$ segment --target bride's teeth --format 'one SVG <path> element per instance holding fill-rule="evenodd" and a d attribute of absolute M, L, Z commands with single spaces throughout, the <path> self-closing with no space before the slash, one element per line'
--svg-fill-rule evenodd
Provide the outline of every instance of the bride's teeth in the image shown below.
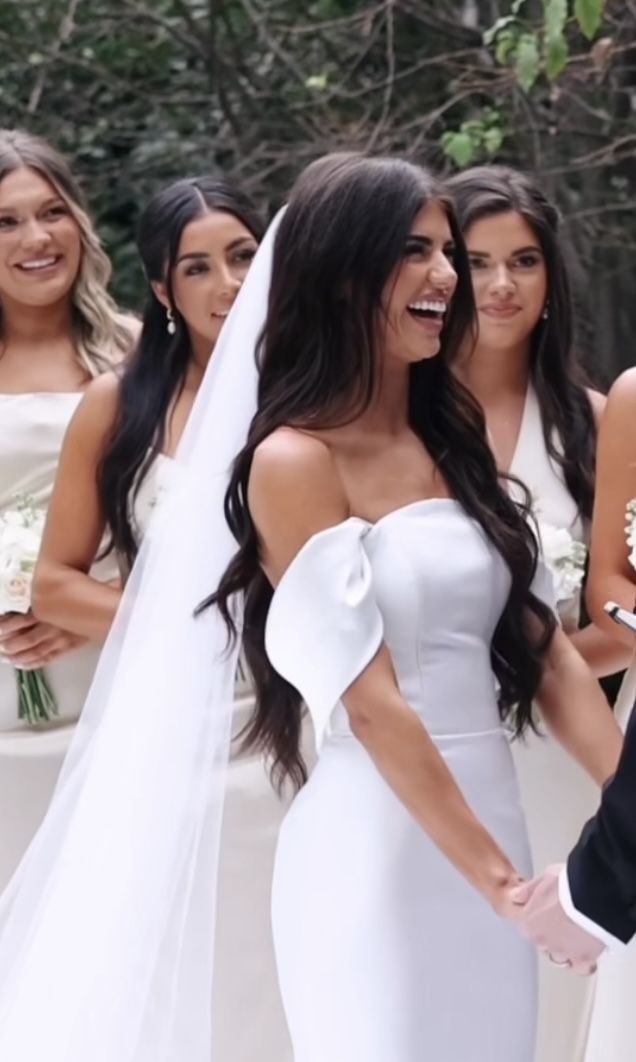
<path fill-rule="evenodd" d="M 35 260 L 21 263 L 21 268 L 29 270 L 34 270 L 48 267 L 55 264 L 57 258 L 54 257 L 40 260 Z"/>
<path fill-rule="evenodd" d="M 410 303 L 408 309 L 416 310 L 423 312 L 431 312 L 439 314 L 444 314 L 447 309 L 447 304 L 441 300 L 422 300 Z"/>

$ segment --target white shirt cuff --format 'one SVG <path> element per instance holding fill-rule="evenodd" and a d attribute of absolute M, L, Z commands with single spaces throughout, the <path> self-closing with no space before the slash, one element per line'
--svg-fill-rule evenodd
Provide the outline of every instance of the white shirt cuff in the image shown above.
<path fill-rule="evenodd" d="M 618 950 L 626 947 L 625 943 L 594 922 L 575 908 L 572 898 L 567 873 L 567 869 L 565 865 L 560 872 L 558 884 L 559 900 L 568 918 L 586 932 L 600 941 L 610 950 Z"/>

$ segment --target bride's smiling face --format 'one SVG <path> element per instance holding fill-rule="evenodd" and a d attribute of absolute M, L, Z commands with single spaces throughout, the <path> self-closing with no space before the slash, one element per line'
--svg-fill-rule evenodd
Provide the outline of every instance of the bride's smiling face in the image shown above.
<path fill-rule="evenodd" d="M 385 291 L 383 303 L 386 317 L 385 350 L 387 358 L 407 363 L 414 363 L 434 356 L 440 351 L 441 336 L 457 281 L 457 275 L 453 266 L 454 242 L 447 213 L 441 203 L 434 201 L 426 205 L 415 218 L 404 249 L 402 260 L 394 271 Z"/>
<path fill-rule="evenodd" d="M 258 247 L 257 241 L 249 230 L 232 214 L 219 210 L 210 210 L 186 225 L 182 233 L 171 279 L 174 305 L 184 320 L 194 346 L 206 344 L 212 349 L 245 278 Z M 166 284 L 154 284 L 155 292 L 164 304 L 169 305 Z"/>

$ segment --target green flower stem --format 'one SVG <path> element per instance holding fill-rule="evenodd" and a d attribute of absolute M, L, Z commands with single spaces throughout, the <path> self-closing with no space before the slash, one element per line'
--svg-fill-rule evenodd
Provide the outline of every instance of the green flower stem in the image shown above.
<path fill-rule="evenodd" d="M 55 700 L 43 670 L 39 669 L 29 671 L 25 670 L 15 669 L 18 689 L 18 717 L 32 726 L 36 726 L 42 723 L 54 720 L 59 714 Z"/>

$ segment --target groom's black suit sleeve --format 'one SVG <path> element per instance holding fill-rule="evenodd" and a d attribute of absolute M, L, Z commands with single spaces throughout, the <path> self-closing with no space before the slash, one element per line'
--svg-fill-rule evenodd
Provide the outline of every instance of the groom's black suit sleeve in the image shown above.
<path fill-rule="evenodd" d="M 586 826 L 577 845 L 569 857 L 567 871 L 571 897 L 576 910 L 626 944 L 636 932 L 636 708 L 632 713 L 620 762 L 614 777 L 605 788 L 599 812 Z"/>

